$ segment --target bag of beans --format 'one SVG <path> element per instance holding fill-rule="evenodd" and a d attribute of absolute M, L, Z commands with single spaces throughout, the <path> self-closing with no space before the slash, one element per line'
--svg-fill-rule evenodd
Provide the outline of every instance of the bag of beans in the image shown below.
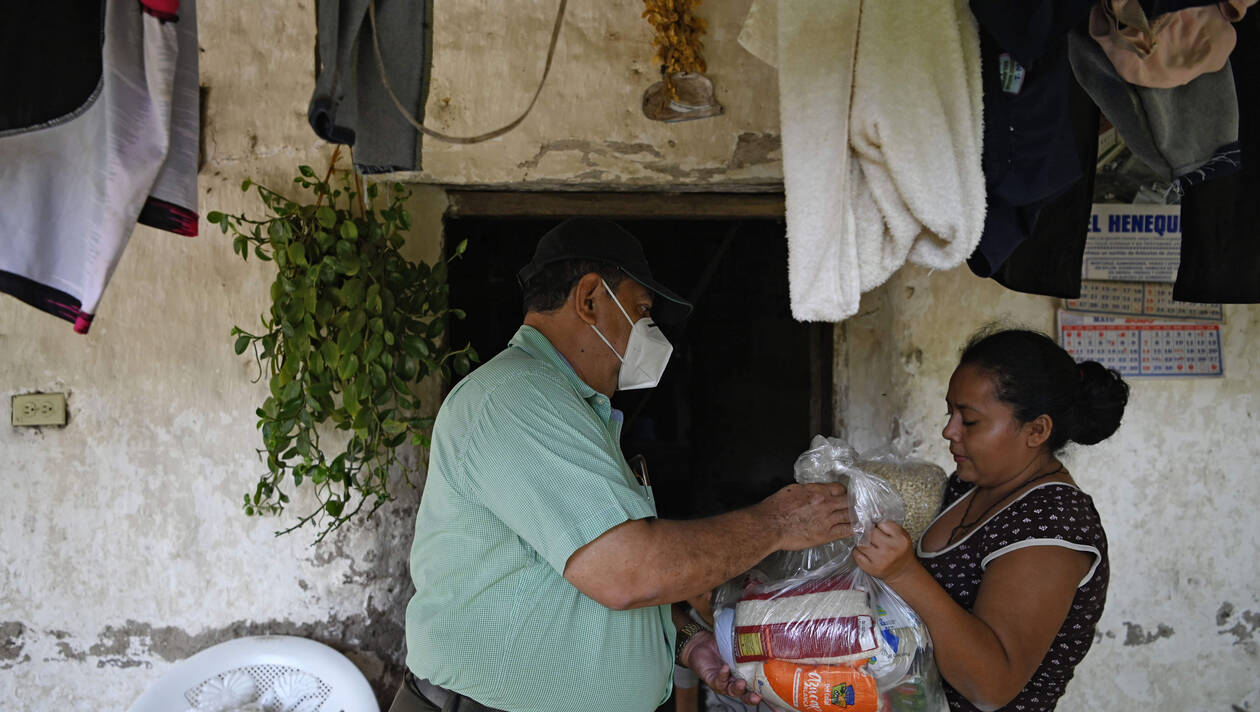
<path fill-rule="evenodd" d="M 942 504 L 948 477 L 943 469 L 932 463 L 902 455 L 887 447 L 881 447 L 871 451 L 864 452 L 854 464 L 856 468 L 879 477 L 889 484 L 900 496 L 904 506 L 904 519 L 901 523 L 916 543 L 939 512 Z"/>

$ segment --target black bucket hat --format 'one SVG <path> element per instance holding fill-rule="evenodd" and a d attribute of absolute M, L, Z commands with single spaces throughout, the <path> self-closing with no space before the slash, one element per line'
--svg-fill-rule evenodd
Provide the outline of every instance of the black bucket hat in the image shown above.
<path fill-rule="evenodd" d="M 598 218 L 573 218 L 560 223 L 542 236 L 531 261 L 518 272 L 518 281 L 523 286 L 547 266 L 556 262 L 573 259 L 605 262 L 615 266 L 658 296 L 653 305 L 653 318 L 663 323 L 678 323 L 692 311 L 692 304 L 657 282 L 653 277 L 640 243 L 636 237 L 624 228 L 612 221 Z"/>

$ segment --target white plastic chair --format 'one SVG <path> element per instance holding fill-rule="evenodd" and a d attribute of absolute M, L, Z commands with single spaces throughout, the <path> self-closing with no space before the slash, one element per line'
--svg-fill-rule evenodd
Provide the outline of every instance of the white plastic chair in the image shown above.
<path fill-rule="evenodd" d="M 129 709 L 133 712 L 381 712 L 366 678 L 346 657 L 324 644 L 304 638 L 291 636 L 255 636 L 235 639 L 215 645 L 177 663 L 138 698 Z"/>

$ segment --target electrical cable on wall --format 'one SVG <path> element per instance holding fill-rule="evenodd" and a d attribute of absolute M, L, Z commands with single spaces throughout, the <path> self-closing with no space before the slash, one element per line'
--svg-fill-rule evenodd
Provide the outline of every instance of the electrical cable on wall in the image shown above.
<path fill-rule="evenodd" d="M 483 142 L 505 134 L 518 126 L 532 110 L 548 78 L 566 10 L 568 0 L 560 0 L 547 52 L 544 70 L 535 93 L 524 111 L 514 120 L 506 125 L 492 131 L 469 137 L 458 137 L 442 133 L 426 127 L 420 122 L 416 120 L 397 97 L 388 80 L 380 47 L 375 10 L 376 0 L 369 0 L 368 8 L 372 31 L 373 50 L 382 83 L 391 99 L 403 117 L 413 126 L 424 135 L 445 142 L 459 144 L 473 144 Z"/>

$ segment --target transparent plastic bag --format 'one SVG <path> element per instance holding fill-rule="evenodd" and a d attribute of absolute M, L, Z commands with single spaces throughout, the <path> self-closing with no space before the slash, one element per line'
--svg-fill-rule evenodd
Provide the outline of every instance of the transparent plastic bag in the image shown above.
<path fill-rule="evenodd" d="M 900 495 L 883 479 L 863 470 L 853 449 L 842 440 L 818 436 L 794 464 L 796 482 L 842 482 L 848 487 L 855 536 L 799 552 L 779 552 L 719 588 L 714 595 L 716 638 L 725 662 L 772 706 L 785 712 L 844 710 L 851 712 L 922 712 L 944 709 L 944 697 L 932 654 L 930 638 L 921 620 L 886 584 L 858 569 L 852 557 L 852 547 L 868 540 L 871 529 L 881 520 L 904 521 L 905 513 Z"/>

